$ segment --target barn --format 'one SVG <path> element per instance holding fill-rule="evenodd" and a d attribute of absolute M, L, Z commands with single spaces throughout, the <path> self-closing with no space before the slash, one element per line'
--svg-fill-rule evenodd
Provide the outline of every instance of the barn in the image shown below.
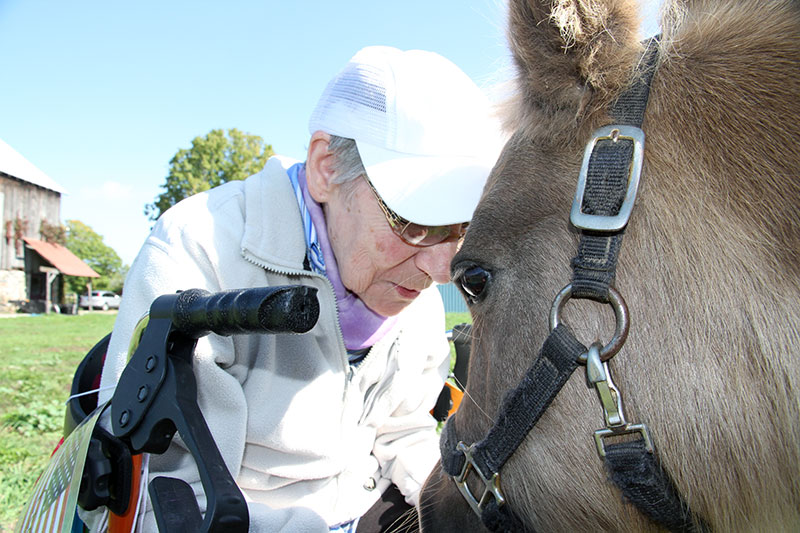
<path fill-rule="evenodd" d="M 90 267 L 64 247 L 52 240 L 51 230 L 61 225 L 60 209 L 62 194 L 66 193 L 62 187 L 0 138 L 0 219 L 3 233 L 0 239 L 0 312 L 14 312 L 21 308 L 33 311 L 49 312 L 63 302 L 63 276 L 70 275 L 92 278 L 99 277 Z"/>

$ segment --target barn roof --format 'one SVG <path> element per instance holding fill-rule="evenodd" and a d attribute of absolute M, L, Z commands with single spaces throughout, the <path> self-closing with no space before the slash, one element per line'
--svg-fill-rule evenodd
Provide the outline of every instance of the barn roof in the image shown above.
<path fill-rule="evenodd" d="M 1 139 L 0 140 L 0 171 L 15 178 L 61 194 L 66 193 L 66 190 Z"/>
<path fill-rule="evenodd" d="M 100 276 L 82 260 L 76 256 L 69 250 L 61 245 L 24 237 L 25 243 L 38 253 L 44 259 L 57 269 L 64 275 L 90 277 L 94 278 Z"/>

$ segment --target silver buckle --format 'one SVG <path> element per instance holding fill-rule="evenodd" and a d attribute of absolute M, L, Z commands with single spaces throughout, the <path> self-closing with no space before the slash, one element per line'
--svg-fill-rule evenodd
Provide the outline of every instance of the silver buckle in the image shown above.
<path fill-rule="evenodd" d="M 499 507 L 505 504 L 505 499 L 500 489 L 499 485 L 500 477 L 499 473 L 494 473 L 490 479 L 486 478 L 481 471 L 474 463 L 473 454 L 473 450 L 474 444 L 469 447 L 462 442 L 458 442 L 456 449 L 464 454 L 465 462 L 458 476 L 453 478 L 459 490 L 464 498 L 469 504 L 475 513 L 480 517 L 482 516 L 482 511 L 493 497 Z M 470 490 L 467 484 L 467 479 L 471 471 L 475 472 L 483 483 L 484 487 L 480 500 L 476 499 Z"/>
<path fill-rule="evenodd" d="M 621 230 L 628 223 L 636 196 L 642 170 L 644 143 L 644 132 L 638 127 L 623 125 L 610 125 L 598 129 L 594 132 L 585 149 L 575 197 L 572 206 L 570 217 L 572 225 L 579 229 L 604 232 L 612 232 Z M 589 162 L 595 146 L 599 141 L 607 139 L 615 142 L 621 139 L 633 141 L 634 147 L 633 155 L 625 198 L 617 215 L 595 215 L 587 214 L 581 211 L 585 191 Z"/>

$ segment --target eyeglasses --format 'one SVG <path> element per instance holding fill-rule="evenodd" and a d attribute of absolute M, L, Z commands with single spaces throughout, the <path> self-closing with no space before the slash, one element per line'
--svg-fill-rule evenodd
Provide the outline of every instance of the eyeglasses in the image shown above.
<path fill-rule="evenodd" d="M 468 223 L 463 223 L 439 226 L 426 226 L 411 222 L 401 217 L 388 207 L 366 175 L 362 174 L 373 193 L 391 229 L 405 242 L 413 246 L 424 247 L 430 246 L 445 242 L 458 241 L 464 237 Z"/>

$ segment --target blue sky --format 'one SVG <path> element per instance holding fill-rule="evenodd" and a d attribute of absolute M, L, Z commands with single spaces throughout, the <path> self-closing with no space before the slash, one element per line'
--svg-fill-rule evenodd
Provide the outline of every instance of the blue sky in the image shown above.
<path fill-rule="evenodd" d="M 402 2 L 361 1 L 327 2 L 304 0 L 263 1 L 141 0 L 136 2 L 33 0 L 0 0 L 0 137 L 68 191 L 62 200 L 62 220 L 79 219 L 93 228 L 130 265 L 152 224 L 143 215 L 144 204 L 154 201 L 166 177 L 170 158 L 181 148 L 189 148 L 194 137 L 216 128 L 236 128 L 262 137 L 278 153 L 302 159 L 306 150 L 308 116 L 327 81 L 360 47 L 377 44 L 432 50 L 449 58 L 486 90 L 508 78 L 509 55 L 504 38 L 505 4 L 502 0 L 406 0 Z M 645 33 L 653 32 L 658 0 L 644 0 Z"/>

